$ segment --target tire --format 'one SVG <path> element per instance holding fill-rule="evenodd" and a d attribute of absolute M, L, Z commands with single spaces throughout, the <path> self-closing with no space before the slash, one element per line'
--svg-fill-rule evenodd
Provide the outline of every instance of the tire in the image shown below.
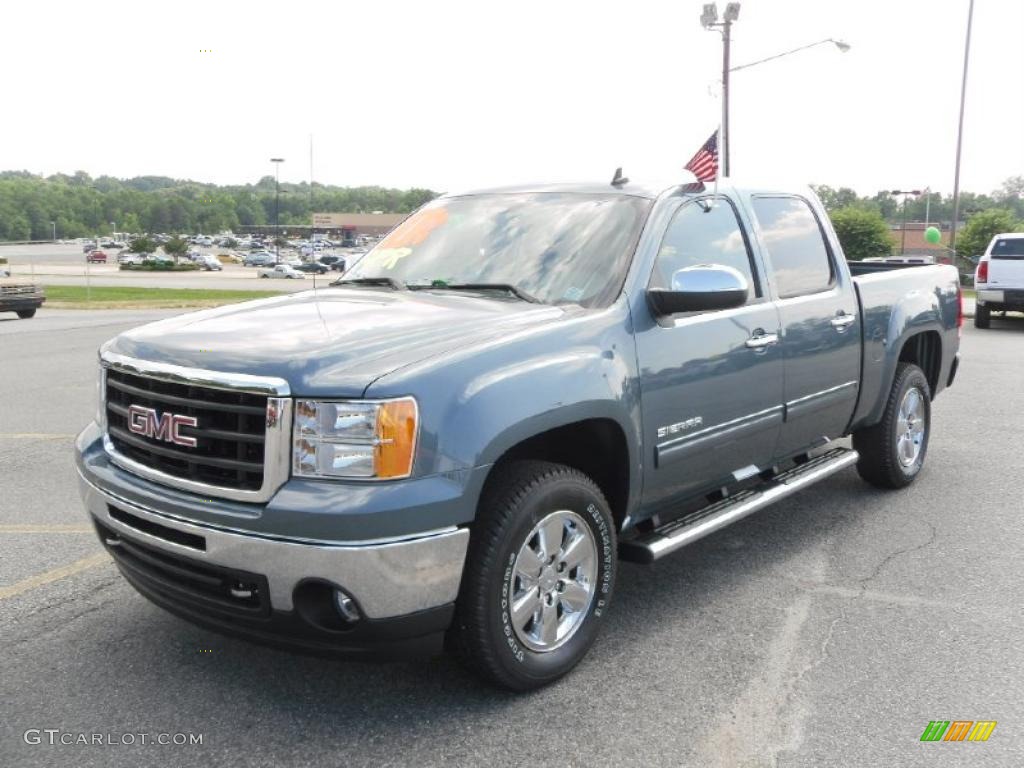
<path fill-rule="evenodd" d="M 615 524 L 608 504 L 597 485 L 582 472 L 560 464 L 524 460 L 499 467 L 485 490 L 474 526 L 449 641 L 463 663 L 495 685 L 517 691 L 527 691 L 551 683 L 571 670 L 584 656 L 597 637 L 612 596 L 617 566 Z M 546 559 L 558 536 L 556 563 Z M 561 570 L 561 557 L 573 566 Z M 518 616 L 513 610 L 517 605 L 526 606 Z M 536 580 L 531 567 L 538 567 Z"/>
<path fill-rule="evenodd" d="M 899 362 L 889 398 L 879 423 L 853 433 L 853 446 L 861 456 L 856 467 L 862 479 L 878 488 L 897 489 L 910 485 L 921 471 L 926 457 L 930 434 L 931 394 L 927 378 L 917 365 Z M 914 418 L 908 422 L 903 418 L 907 411 L 912 411 Z M 916 391 L 918 400 L 914 401 L 911 394 Z"/>
<path fill-rule="evenodd" d="M 974 327 L 981 329 L 986 329 L 990 328 L 991 310 L 987 307 L 976 306 L 974 320 Z"/>
<path fill-rule="evenodd" d="M 16 311 L 17 316 L 22 319 L 29 319 L 33 317 L 36 313 L 36 309 L 34 307 L 33 309 L 21 310 Z"/>
<path fill-rule="evenodd" d="M 262 279 L 269 279 L 269 276 L 264 274 L 259 276 Z"/>

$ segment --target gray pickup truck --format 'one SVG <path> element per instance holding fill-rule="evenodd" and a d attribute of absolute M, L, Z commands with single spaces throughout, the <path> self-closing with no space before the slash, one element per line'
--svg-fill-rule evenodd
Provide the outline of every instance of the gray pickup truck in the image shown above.
<path fill-rule="evenodd" d="M 130 584 L 157 605 L 205 627 L 312 652 L 401 655 L 451 649 L 488 680 L 519 691 L 543 685 L 571 670 L 595 640 L 612 601 L 619 558 L 647 563 L 852 465 L 871 485 L 899 489 L 917 478 L 927 454 L 932 399 L 956 376 L 961 318 L 959 275 L 948 265 L 849 269 L 822 205 L 807 189 L 706 188 L 697 182 L 653 190 L 617 179 L 617 183 L 511 188 L 440 197 L 418 210 L 330 287 L 175 317 L 123 333 L 100 348 L 98 411 L 76 442 L 81 495 L 101 540 Z"/>

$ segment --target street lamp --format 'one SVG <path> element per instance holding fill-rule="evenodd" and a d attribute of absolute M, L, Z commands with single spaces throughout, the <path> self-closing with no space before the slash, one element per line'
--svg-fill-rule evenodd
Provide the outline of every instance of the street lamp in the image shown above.
<path fill-rule="evenodd" d="M 730 173 L 729 132 L 729 62 L 731 38 L 731 26 L 738 18 L 741 4 L 737 2 L 728 2 L 725 8 L 722 21 L 718 22 L 718 9 L 715 3 L 704 4 L 700 19 L 702 26 L 707 30 L 720 29 L 723 41 L 722 96 L 722 120 L 720 142 L 722 175 L 728 177 Z"/>
<path fill-rule="evenodd" d="M 55 221 L 51 221 L 52 233 L 52 238 L 53 242 L 56 242 L 55 225 Z"/>
<path fill-rule="evenodd" d="M 843 41 L 830 38 L 826 38 L 821 40 L 798 47 L 790 50 L 731 68 L 730 72 L 733 72 L 751 67 L 769 61 L 784 57 L 819 45 L 832 43 L 842 53 L 848 52 L 851 48 L 850 44 Z"/>
<path fill-rule="evenodd" d="M 901 255 L 905 255 L 906 224 L 907 204 L 908 198 L 912 196 L 916 197 L 922 194 L 921 190 L 892 190 L 890 194 L 895 197 L 898 196 L 903 196 L 903 200 L 901 222 Z"/>
<path fill-rule="evenodd" d="M 271 158 L 270 161 L 275 164 L 275 264 L 280 264 L 279 251 L 279 246 L 278 242 L 279 238 L 279 170 L 280 164 L 284 162 L 284 158 Z"/>

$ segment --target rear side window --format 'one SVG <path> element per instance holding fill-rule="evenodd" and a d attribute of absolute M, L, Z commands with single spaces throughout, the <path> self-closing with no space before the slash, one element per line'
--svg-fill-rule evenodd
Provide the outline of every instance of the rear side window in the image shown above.
<path fill-rule="evenodd" d="M 684 204 L 675 214 L 667 230 L 659 249 L 651 282 L 651 288 L 669 288 L 675 271 L 702 264 L 719 264 L 735 268 L 746 278 L 752 296 L 760 296 L 760 288 L 753 269 L 748 245 L 732 205 L 723 198 L 713 202 L 706 200 Z"/>
<path fill-rule="evenodd" d="M 779 296 L 785 298 L 817 293 L 828 289 L 835 283 L 835 272 L 822 231 L 814 214 L 807 202 L 797 197 L 767 197 L 755 196 L 753 200 L 753 208 L 760 227 Z"/>
<path fill-rule="evenodd" d="M 991 249 L 991 258 L 996 259 L 1024 259 L 1024 237 L 1018 238 L 1003 238 L 996 240 Z"/>

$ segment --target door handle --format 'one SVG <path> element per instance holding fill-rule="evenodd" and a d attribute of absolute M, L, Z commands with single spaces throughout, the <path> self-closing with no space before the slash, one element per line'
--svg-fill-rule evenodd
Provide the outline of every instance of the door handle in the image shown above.
<path fill-rule="evenodd" d="M 842 332 L 856 321 L 856 315 L 843 313 L 842 312 L 831 319 L 830 323 L 837 331 Z"/>
<path fill-rule="evenodd" d="M 757 350 L 763 350 L 768 347 L 777 343 L 779 339 L 777 334 L 762 333 L 751 337 L 745 343 L 746 347 Z"/>

